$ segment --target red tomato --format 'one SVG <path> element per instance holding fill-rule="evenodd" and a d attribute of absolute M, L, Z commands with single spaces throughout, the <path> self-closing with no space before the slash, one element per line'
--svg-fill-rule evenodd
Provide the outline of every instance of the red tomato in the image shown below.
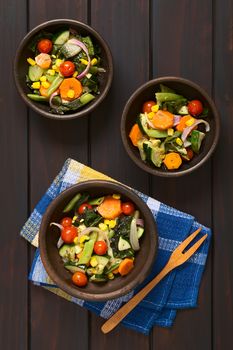
<path fill-rule="evenodd" d="M 61 220 L 61 224 L 63 227 L 67 227 L 72 226 L 72 218 L 68 217 L 66 217 Z"/>
<path fill-rule="evenodd" d="M 102 255 L 106 254 L 108 247 L 105 241 L 97 241 L 96 243 L 95 241 L 94 248 L 94 252 L 98 255 Z"/>
<path fill-rule="evenodd" d="M 148 101 L 144 103 L 142 107 L 143 114 L 144 113 L 150 113 L 151 111 L 151 107 L 157 104 L 153 101 Z"/>
<path fill-rule="evenodd" d="M 133 203 L 131 202 L 125 202 L 124 204 L 123 202 L 121 208 L 123 213 L 126 215 L 130 215 L 135 211 L 135 207 Z"/>
<path fill-rule="evenodd" d="M 52 49 L 53 45 L 51 40 L 47 39 L 43 39 L 38 42 L 37 47 L 39 51 L 39 52 L 44 53 L 49 53 Z"/>
<path fill-rule="evenodd" d="M 92 209 L 92 206 L 91 205 L 87 203 L 82 203 L 84 204 L 80 205 L 79 209 L 78 207 L 78 212 L 79 214 L 83 214 L 84 213 L 86 209 Z"/>
<path fill-rule="evenodd" d="M 64 242 L 70 244 L 68 243 L 73 243 L 74 239 L 77 235 L 77 228 L 73 226 L 68 226 L 70 227 L 64 227 L 64 228 L 61 233 L 61 237 Z"/>
<path fill-rule="evenodd" d="M 88 281 L 87 276 L 83 273 L 78 271 L 76 272 L 72 275 L 72 280 L 74 284 L 80 287 L 82 287 L 86 286 L 86 285 Z"/>
<path fill-rule="evenodd" d="M 66 61 L 62 63 L 59 68 L 60 72 L 63 76 L 68 77 L 72 75 L 75 71 L 75 66 L 73 62 L 69 61 Z"/>
<path fill-rule="evenodd" d="M 189 114 L 193 115 L 191 116 L 196 116 L 200 115 L 203 111 L 203 107 L 202 103 L 198 100 L 191 100 L 193 101 L 189 102 L 188 106 L 188 110 Z"/>

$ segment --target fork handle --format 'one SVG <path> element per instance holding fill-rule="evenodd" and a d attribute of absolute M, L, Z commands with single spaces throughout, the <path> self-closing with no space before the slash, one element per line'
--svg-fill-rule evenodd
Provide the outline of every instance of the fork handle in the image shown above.
<path fill-rule="evenodd" d="M 101 328 L 102 332 L 106 334 L 107 333 L 108 333 L 116 327 L 121 321 L 123 319 L 127 316 L 129 312 L 133 310 L 156 285 L 174 268 L 171 265 L 167 264 L 155 278 L 150 282 L 140 291 L 124 305 L 110 318 L 105 322 Z"/>

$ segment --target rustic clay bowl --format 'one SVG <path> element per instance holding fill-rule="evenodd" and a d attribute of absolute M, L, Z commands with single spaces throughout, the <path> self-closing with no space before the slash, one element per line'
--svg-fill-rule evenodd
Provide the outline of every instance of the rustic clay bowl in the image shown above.
<path fill-rule="evenodd" d="M 113 74 L 113 67 L 112 56 L 109 47 L 100 35 L 91 27 L 83 23 L 74 20 L 66 19 L 56 19 L 40 24 L 29 32 L 22 40 L 17 50 L 14 62 L 14 74 L 16 85 L 20 95 L 27 105 L 35 111 L 43 116 L 54 119 L 64 120 L 78 118 L 91 113 L 103 100 L 106 96 L 110 88 Z M 30 44 L 37 35 L 42 31 L 54 33 L 65 29 L 70 28 L 75 30 L 82 35 L 90 35 L 93 40 L 93 43 L 98 45 L 101 49 L 101 53 L 100 55 L 102 62 L 101 66 L 106 69 L 106 73 L 102 73 L 99 77 L 100 87 L 100 95 L 96 96 L 96 98 L 87 105 L 76 111 L 62 115 L 55 114 L 50 112 L 50 108 L 48 104 L 33 101 L 26 96 L 32 91 L 27 87 L 25 79 L 28 69 L 27 58 L 32 56 L 32 53 L 29 48 Z"/>
<path fill-rule="evenodd" d="M 131 95 L 124 108 L 121 123 L 121 134 L 123 143 L 126 150 L 131 159 L 142 169 L 154 175 L 165 177 L 175 177 L 191 173 L 192 172 L 197 169 L 207 161 L 213 152 L 218 142 L 220 125 L 220 120 L 218 112 L 212 100 L 206 92 L 199 86 L 191 81 L 177 77 L 163 77 L 149 81 L 140 87 Z M 192 160 L 188 162 L 184 162 L 178 170 L 168 171 L 163 165 L 161 168 L 157 168 L 141 160 L 138 149 L 132 145 L 128 135 L 133 125 L 136 121 L 138 114 L 141 113 L 141 109 L 144 102 L 150 100 L 155 100 L 155 94 L 159 89 L 159 84 L 163 84 L 174 90 L 178 94 L 182 95 L 189 100 L 198 99 L 203 103 L 204 107 L 208 108 L 209 112 L 208 117 L 204 119 L 210 124 L 210 130 L 203 141 L 200 153 L 194 156 Z"/>
<path fill-rule="evenodd" d="M 149 208 L 131 189 L 117 183 L 108 181 L 97 181 L 93 180 L 80 183 L 71 187 L 63 192 L 50 204 L 43 217 L 40 229 L 39 240 L 40 252 L 43 264 L 48 274 L 55 283 L 63 290 L 72 296 L 86 300 L 97 301 L 101 301 L 119 297 L 129 292 L 137 286 L 148 276 L 155 258 L 157 250 L 157 233 L 155 221 Z M 94 196 L 106 195 L 108 194 L 119 193 L 124 201 L 132 201 L 140 212 L 145 224 L 145 232 L 140 241 L 140 249 L 136 255 L 135 263 L 135 267 L 127 276 L 116 278 L 105 283 L 97 283 L 89 282 L 86 287 L 80 288 L 74 285 L 71 280 L 71 273 L 64 268 L 62 259 L 59 255 L 57 247 L 57 242 L 59 238 L 59 230 L 55 227 L 50 227 L 50 222 L 59 222 L 64 215 L 62 212 L 67 203 L 79 192 L 87 192 Z"/>

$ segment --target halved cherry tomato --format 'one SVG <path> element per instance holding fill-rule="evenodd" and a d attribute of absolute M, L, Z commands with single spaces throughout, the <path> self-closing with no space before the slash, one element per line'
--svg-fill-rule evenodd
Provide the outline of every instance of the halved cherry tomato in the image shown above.
<path fill-rule="evenodd" d="M 202 103 L 198 100 L 191 100 L 193 101 L 189 102 L 188 106 L 188 110 L 189 114 L 193 115 L 191 116 L 196 116 L 200 115 L 203 111 L 203 107 Z"/>
<path fill-rule="evenodd" d="M 131 202 L 124 202 L 126 203 L 122 203 L 121 207 L 122 211 L 125 215 L 130 215 L 135 211 L 135 207 L 133 203 Z"/>
<path fill-rule="evenodd" d="M 82 287 L 86 286 L 86 285 L 88 281 L 87 276 L 83 273 L 78 271 L 76 272 L 72 275 L 72 280 L 74 284 L 80 287 Z"/>
<path fill-rule="evenodd" d="M 80 206 L 78 209 L 78 213 L 81 214 L 82 214 L 86 211 L 84 210 L 91 209 L 92 209 L 92 206 L 88 203 L 84 203 L 81 205 Z"/>
<path fill-rule="evenodd" d="M 97 241 L 96 243 L 95 241 L 94 248 L 94 252 L 98 255 L 102 255 L 106 254 L 108 247 L 105 241 Z"/>
<path fill-rule="evenodd" d="M 39 52 L 44 53 L 49 53 L 52 49 L 53 45 L 51 40 L 47 39 L 43 39 L 38 42 L 37 47 L 39 51 Z"/>
<path fill-rule="evenodd" d="M 142 109 L 143 113 L 150 113 L 151 111 L 151 107 L 157 104 L 153 101 L 148 101 L 144 103 Z"/>
<path fill-rule="evenodd" d="M 64 242 L 70 244 L 68 243 L 73 243 L 74 239 L 77 235 L 77 228 L 73 226 L 67 226 L 69 227 L 64 227 L 64 228 L 61 233 L 61 237 Z"/>
<path fill-rule="evenodd" d="M 63 227 L 67 227 L 72 226 L 72 218 L 68 217 L 65 217 L 61 220 L 61 224 Z"/>
<path fill-rule="evenodd" d="M 66 77 L 72 76 L 75 71 L 75 66 L 73 62 L 69 61 L 66 61 L 62 63 L 59 68 L 61 74 Z"/>

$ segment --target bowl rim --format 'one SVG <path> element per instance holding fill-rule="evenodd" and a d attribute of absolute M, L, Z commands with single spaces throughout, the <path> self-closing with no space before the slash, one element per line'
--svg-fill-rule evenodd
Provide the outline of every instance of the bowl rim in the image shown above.
<path fill-rule="evenodd" d="M 42 23 L 38 25 L 28 32 L 20 42 L 16 51 L 15 57 L 13 62 L 13 66 L 14 80 L 19 94 L 27 105 L 31 108 L 36 112 L 45 117 L 56 120 L 69 120 L 74 119 L 85 116 L 90 113 L 103 101 L 107 94 L 111 86 L 113 78 L 113 58 L 109 46 L 99 33 L 94 29 L 90 26 L 82 22 L 70 19 L 63 18 L 65 19 L 56 19 L 47 21 Z M 42 110 L 32 101 L 27 98 L 22 88 L 18 78 L 18 74 L 17 63 L 21 53 L 22 49 L 32 36 L 36 34 L 36 33 L 50 25 L 55 25 L 66 24 L 79 26 L 86 30 L 98 41 L 100 42 L 103 47 L 107 57 L 109 68 L 106 85 L 103 91 L 99 96 L 98 100 L 94 101 L 90 106 L 87 105 L 85 109 L 75 113 L 61 115 L 53 114 L 49 112 Z"/>
<path fill-rule="evenodd" d="M 125 104 L 122 114 L 120 129 L 121 129 L 121 136 L 124 147 L 126 151 L 132 160 L 143 170 L 153 175 L 170 178 L 173 177 L 177 177 L 189 174 L 203 165 L 210 157 L 214 151 L 217 145 L 219 139 L 220 129 L 220 118 L 219 113 L 212 99 L 206 91 L 202 87 L 190 80 L 181 77 L 171 76 L 165 76 L 150 80 L 143 84 L 137 89 L 133 93 Z M 189 168 L 185 170 L 168 172 L 163 172 L 159 170 L 150 168 L 150 167 L 135 155 L 128 145 L 128 135 L 126 135 L 126 128 L 125 128 L 127 117 L 128 112 L 131 105 L 135 98 L 137 98 L 144 89 L 151 86 L 157 85 L 166 82 L 177 82 L 188 85 L 197 90 L 206 99 L 210 106 L 212 110 L 216 126 L 213 142 L 209 150 L 205 156 L 196 164 Z"/>
<path fill-rule="evenodd" d="M 150 272 L 157 255 L 158 249 L 158 233 L 156 223 L 152 213 L 148 206 L 131 188 L 116 182 L 107 180 L 87 180 L 71 186 L 60 194 L 52 201 L 43 215 L 43 216 L 39 231 L 39 243 L 40 253 L 43 265 L 46 271 L 51 278 L 59 287 L 70 295 L 84 300 L 95 301 L 104 301 L 120 297 L 130 292 L 141 283 L 143 282 Z M 148 226 L 152 227 L 149 233 L 151 242 L 150 253 L 148 256 L 147 262 L 141 271 L 141 275 L 138 278 L 131 281 L 125 286 L 120 289 L 107 293 L 95 294 L 87 292 L 81 288 L 80 289 L 76 286 L 68 286 L 63 279 L 58 276 L 52 264 L 49 260 L 47 252 L 46 240 L 45 239 L 46 227 L 48 224 L 47 219 L 54 210 L 64 195 L 78 191 L 81 191 L 83 187 L 87 191 L 88 189 L 85 187 L 89 185 L 99 187 L 101 192 L 101 188 L 106 187 L 114 191 L 121 191 L 121 193 L 133 201 L 137 206 L 139 202 L 143 210 L 144 216 L 146 216 L 148 220 Z"/>

